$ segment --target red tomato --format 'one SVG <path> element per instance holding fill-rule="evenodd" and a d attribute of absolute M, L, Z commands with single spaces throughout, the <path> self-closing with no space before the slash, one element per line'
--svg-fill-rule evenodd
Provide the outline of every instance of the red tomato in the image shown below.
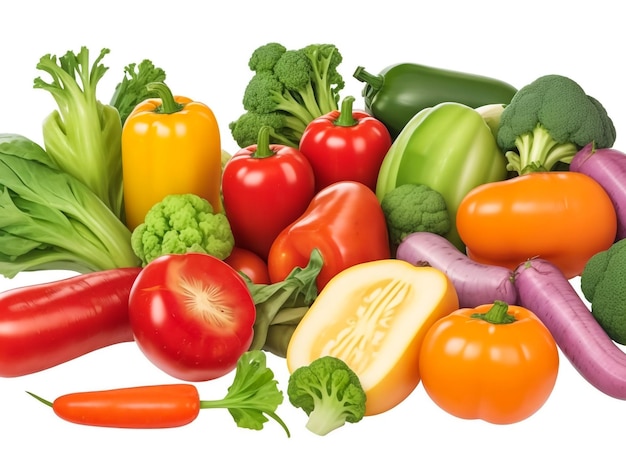
<path fill-rule="evenodd" d="M 209 255 L 198 253 L 188 253 L 162 256 L 149 263 L 138 276 L 131 290 L 129 298 L 129 317 L 135 340 L 141 350 L 152 363 L 173 377 L 187 381 L 204 381 L 223 376 L 235 368 L 238 360 L 251 344 L 256 313 L 254 301 L 242 276 L 224 261 Z"/>
<path fill-rule="evenodd" d="M 267 264 L 261 257 L 249 250 L 235 246 L 232 250 L 231 253 L 224 261 L 237 271 L 242 272 L 246 275 L 256 284 L 270 284 L 270 279 Z"/>

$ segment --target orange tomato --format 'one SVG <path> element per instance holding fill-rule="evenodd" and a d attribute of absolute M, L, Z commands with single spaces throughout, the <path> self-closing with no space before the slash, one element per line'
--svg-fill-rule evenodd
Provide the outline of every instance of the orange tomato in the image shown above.
<path fill-rule="evenodd" d="M 613 205 L 606 191 L 593 179 L 583 174 L 565 171 L 531 173 L 498 182 L 482 185 L 469 192 L 459 206 L 456 221 L 458 231 L 466 247 L 468 256 L 475 261 L 485 264 L 498 265 L 514 269 L 521 263 L 536 257 L 548 260 L 558 267 L 568 279 L 580 274 L 591 256 L 610 247 L 615 240 L 617 229 L 617 216 Z"/>
<path fill-rule="evenodd" d="M 223 260 L 237 271 L 241 272 L 250 278 L 253 283 L 258 284 L 271 284 L 267 263 L 260 256 L 250 250 L 235 246 L 228 257 Z"/>
<path fill-rule="evenodd" d="M 426 334 L 421 348 L 419 365 L 424 389 L 437 405 L 450 414 L 465 419 L 479 419 L 496 424 L 510 424 L 523 420 L 535 413 L 547 401 L 555 385 L 559 366 L 559 357 L 556 343 L 548 330 L 533 312 L 519 306 L 510 306 L 502 301 L 471 308 L 460 309 L 437 321 Z"/>
<path fill-rule="evenodd" d="M 452 283 L 444 273 L 432 267 L 416 266 L 398 259 L 386 259 L 362 263 L 348 268 L 336 275 L 325 286 L 297 326 L 288 345 L 286 356 L 288 368 L 290 372 L 323 356 L 332 356 L 343 360 L 357 375 L 366 394 L 366 415 L 373 415 L 389 410 L 405 399 L 420 382 L 418 362 L 421 343 L 428 328 L 438 319 L 458 309 L 458 298 Z"/>

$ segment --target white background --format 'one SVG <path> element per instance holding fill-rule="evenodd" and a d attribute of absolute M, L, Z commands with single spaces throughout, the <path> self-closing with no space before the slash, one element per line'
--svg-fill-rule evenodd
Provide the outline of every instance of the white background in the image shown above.
<path fill-rule="evenodd" d="M 250 74 L 246 64 L 252 49 L 268 41 L 278 41 L 293 49 L 315 42 L 335 42 L 345 58 L 340 70 L 348 83 L 342 97 L 352 93 L 360 106 L 362 84 L 351 77 L 359 64 L 374 73 L 395 62 L 413 62 L 497 77 L 520 87 L 546 73 L 560 73 L 574 79 L 606 106 L 619 132 L 615 148 L 626 149 L 623 131 L 626 127 L 622 20 L 612 1 L 446 1 L 412 2 L 389 0 L 380 2 L 321 0 L 303 3 L 291 1 L 236 1 L 210 3 L 187 1 L 113 1 L 97 3 L 62 0 L 51 2 L 24 0 L 3 5 L 0 41 L 2 66 L 0 76 L 0 132 L 21 133 L 41 143 L 41 121 L 56 106 L 48 92 L 31 87 L 39 58 L 48 53 L 58 55 L 88 45 L 94 59 L 102 46 L 112 49 L 103 62 L 110 68 L 99 86 L 99 99 L 108 101 L 125 65 L 148 57 L 168 72 L 167 81 L 174 91 L 211 105 L 220 122 L 225 150 L 238 150 L 226 126 L 242 112 L 241 98 Z M 0 380 L 0 467 L 15 469 L 53 468 L 76 469 L 257 468 L 442 468 L 489 469 L 556 468 L 623 465 L 623 424 L 626 420 L 626 402 L 610 398 L 593 388 L 562 358 L 559 377 L 552 396 L 541 410 L 526 421 L 505 427 L 454 418 L 437 408 L 419 386 L 408 399 L 389 412 L 343 427 L 322 439 L 304 429 L 305 415 L 285 402 L 278 410 L 293 432 L 290 440 L 273 421 L 261 432 L 237 428 L 225 410 L 205 410 L 195 422 L 181 429 L 148 431 L 89 428 L 66 423 L 24 393 L 27 389 L 51 399 L 66 392 L 171 382 L 170 378 L 154 368 L 131 342 L 107 348 L 46 371 L 19 378 Z M 67 276 L 64 272 L 28 274 L 0 282 L 0 290 Z M 198 385 L 205 399 L 221 398 L 230 382 L 231 376 Z M 282 387 L 286 387 L 287 371 L 283 360 L 270 356 L 269 361 Z"/>

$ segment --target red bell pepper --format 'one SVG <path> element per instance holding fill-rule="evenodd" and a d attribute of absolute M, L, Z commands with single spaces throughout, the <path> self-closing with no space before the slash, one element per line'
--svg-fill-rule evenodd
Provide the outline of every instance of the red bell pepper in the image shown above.
<path fill-rule="evenodd" d="M 310 162 L 314 170 L 317 192 L 332 183 L 345 180 L 354 180 L 364 184 L 375 192 L 378 175 L 382 162 L 392 143 L 392 138 L 387 128 L 383 123 L 366 112 L 353 110 L 354 97 L 348 96 L 342 101 L 341 110 L 333 111 L 311 121 L 307 126 L 301 138 L 299 149 Z"/>
<path fill-rule="evenodd" d="M 257 143 L 237 151 L 224 167 L 222 178 L 222 188 L 224 209 L 230 223 L 235 241 L 235 246 L 252 251 L 266 262 L 271 244 L 279 233 L 305 211 L 314 194 L 315 186 L 313 170 L 309 162 L 299 150 L 290 146 L 269 143 L 269 127 L 261 127 Z"/>
<path fill-rule="evenodd" d="M 314 248 L 320 251 L 324 264 L 317 278 L 318 292 L 327 284 L 330 279 L 343 270 L 359 263 L 390 258 L 390 248 L 385 218 L 375 193 L 362 183 L 354 181 L 341 181 L 327 186 L 314 196 L 305 212 L 279 234 L 270 249 L 268 260 L 268 269 L 272 283 L 284 280 L 295 267 L 305 267 Z"/>

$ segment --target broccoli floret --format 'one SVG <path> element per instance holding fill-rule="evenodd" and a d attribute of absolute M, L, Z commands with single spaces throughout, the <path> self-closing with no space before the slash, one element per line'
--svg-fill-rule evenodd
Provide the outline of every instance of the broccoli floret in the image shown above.
<path fill-rule="evenodd" d="M 237 144 L 243 148 L 257 143 L 257 138 L 260 128 L 268 125 L 271 129 L 269 138 L 271 143 L 285 145 L 297 148 L 299 145 L 299 136 L 301 136 L 306 126 L 298 119 L 291 115 L 279 112 L 259 113 L 248 111 L 240 116 L 237 120 L 230 123 L 229 126 L 233 137 Z"/>
<path fill-rule="evenodd" d="M 248 65 L 250 69 L 255 72 L 261 72 L 265 71 L 272 72 L 277 61 L 287 50 L 285 46 L 276 42 L 271 42 L 260 46 L 254 50 L 249 60 Z"/>
<path fill-rule="evenodd" d="M 447 234 L 451 227 L 451 219 L 444 198 L 440 193 L 426 185 L 409 183 L 398 186 L 387 193 L 381 201 L 381 207 L 384 213 L 391 243 L 396 246 L 408 235 L 415 232 L 430 232 L 442 235 Z"/>
<path fill-rule="evenodd" d="M 626 345 L 626 239 L 621 239 L 616 242 L 608 249 L 600 252 L 591 257 L 586 264 L 581 275 L 580 282 L 581 291 L 591 305 L 592 314 L 611 339 L 619 344 Z"/>
<path fill-rule="evenodd" d="M 521 174 L 537 171 L 550 171 L 558 162 L 569 164 L 579 149 L 592 142 L 599 148 L 607 148 L 612 146 L 616 137 L 615 127 L 606 110 L 598 100 L 585 94 L 581 86 L 571 79 L 560 75 L 545 75 L 518 90 L 509 104 L 502 112 L 497 137 L 498 144 L 504 152 L 509 162 L 508 169 Z"/>
<path fill-rule="evenodd" d="M 229 221 L 224 213 L 215 213 L 211 203 L 192 193 L 168 195 L 150 209 L 146 215 L 143 223 L 137 226 L 133 231 L 131 237 L 131 245 L 134 252 L 142 262 L 143 267 L 161 255 L 170 254 L 182 254 L 190 252 L 196 252 L 205 253 L 224 260 L 232 251 L 234 244 L 234 238 Z"/>
<path fill-rule="evenodd" d="M 279 135 L 292 146 L 297 146 L 306 126 L 316 118 L 338 109 L 340 99 L 339 92 L 344 88 L 345 83 L 338 69 L 343 59 L 336 46 L 329 44 L 312 44 L 300 49 L 288 49 L 280 43 L 270 42 L 257 48 L 249 59 L 248 66 L 254 73 L 245 89 L 242 102 L 245 111 L 260 114 L 277 113 L 283 116 L 284 125 L 272 125 L 276 135 L 272 141 L 280 144 Z M 236 141 L 250 142 L 249 137 L 241 138 L 240 129 L 235 120 L 230 126 L 231 132 Z M 246 112 L 238 119 L 250 119 Z M 246 131 L 243 135 L 255 133 Z M 247 124 L 241 127 L 247 128 Z"/>
<path fill-rule="evenodd" d="M 323 436 L 347 423 L 355 423 L 361 420 L 365 414 L 366 394 L 356 373 L 341 359 L 330 356 L 323 356 L 313 361 L 307 366 L 302 366 L 294 370 L 291 374 L 288 381 L 287 394 L 292 405 L 305 411 L 308 416 L 307 427 L 311 432 Z"/>

